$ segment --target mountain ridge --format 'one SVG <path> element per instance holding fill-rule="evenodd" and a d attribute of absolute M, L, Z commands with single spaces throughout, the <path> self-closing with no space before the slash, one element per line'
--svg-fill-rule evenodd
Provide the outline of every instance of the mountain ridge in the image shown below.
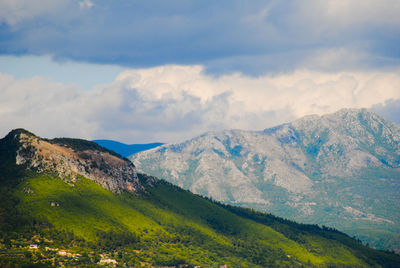
<path fill-rule="evenodd" d="M 223 202 L 250 207 L 302 222 L 313 222 L 334 227 L 356 236 L 375 246 L 400 250 L 400 216 L 396 209 L 400 207 L 400 127 L 365 109 L 344 109 L 335 113 L 321 116 L 309 116 L 262 131 L 252 131 L 230 130 L 219 132 L 210 132 L 178 144 L 167 145 L 134 155 L 131 159 L 140 171 L 162 178 L 191 191 Z M 355 222 L 361 225 L 354 227 Z"/>
<path fill-rule="evenodd" d="M 16 153 L 16 165 L 25 165 L 29 169 L 39 172 L 53 172 L 66 181 L 72 184 L 81 176 L 87 177 L 111 191 L 118 192 L 125 190 L 132 192 L 136 192 L 141 191 L 143 187 L 139 183 L 134 165 L 128 160 L 123 158 L 118 154 L 94 143 L 79 139 L 57 138 L 51 140 L 47 139 L 43 139 L 23 129 L 17 129 L 10 132 L 7 136 L 15 140 L 19 147 Z"/>
<path fill-rule="evenodd" d="M 93 141 L 101 146 L 113 151 L 119 154 L 124 157 L 127 157 L 134 154 L 138 152 L 148 150 L 162 145 L 165 143 L 154 142 L 156 143 L 136 144 L 127 144 L 112 140 L 102 140 L 98 139 L 100 140 L 93 140 Z"/>
<path fill-rule="evenodd" d="M 137 181 L 141 188 L 135 191 L 123 187 L 118 191 L 98 179 L 84 177 L 96 173 L 97 168 L 89 166 L 95 162 L 105 162 L 103 173 L 110 174 L 127 160 L 108 153 L 104 148 L 92 149 L 93 144 L 82 140 L 67 139 L 47 141 L 23 130 L 17 130 L 0 140 L 0 266 L 87 266 L 94 267 L 106 264 L 134 267 L 170 266 L 175 267 L 209 266 L 288 267 L 340 267 L 344 266 L 379 267 L 393 267 L 400 263 L 400 256 L 389 252 L 373 250 L 340 232 L 329 228 L 300 224 L 250 210 L 220 204 L 193 194 L 169 183 L 144 174 L 136 173 Z M 80 156 L 81 152 L 91 155 L 91 159 Z M 105 180 L 120 180 L 109 175 Z M 130 163 L 129 168 L 136 172 L 134 166 Z M 116 156 L 120 162 L 110 161 Z M 91 168 L 88 173 L 83 167 Z"/>

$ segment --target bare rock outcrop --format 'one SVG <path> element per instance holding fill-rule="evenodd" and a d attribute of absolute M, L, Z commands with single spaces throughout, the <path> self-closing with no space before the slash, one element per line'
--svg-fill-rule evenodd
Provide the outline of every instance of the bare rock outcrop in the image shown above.
<path fill-rule="evenodd" d="M 89 141 L 69 139 L 51 140 L 42 139 L 26 131 L 15 131 L 15 138 L 20 144 L 16 154 L 16 163 L 19 165 L 25 164 L 30 169 L 40 172 L 51 172 L 56 174 L 71 185 L 82 176 L 94 181 L 106 189 L 116 193 L 120 193 L 125 190 L 134 193 L 138 193 L 144 190 L 143 186 L 140 182 L 137 175 L 135 167 L 129 160 L 123 158 L 108 150 L 97 150 L 95 144 L 92 149 L 90 146 L 76 146 L 77 148 L 69 146 L 71 142 L 75 142 L 92 145 Z M 68 144 L 59 141 L 67 140 Z"/>

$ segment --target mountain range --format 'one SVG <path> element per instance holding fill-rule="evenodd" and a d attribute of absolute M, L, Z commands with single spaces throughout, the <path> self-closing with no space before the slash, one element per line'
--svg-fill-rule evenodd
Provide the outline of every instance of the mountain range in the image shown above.
<path fill-rule="evenodd" d="M 181 143 L 169 144 L 136 154 L 130 157 L 139 171 L 156 176 L 193 192 L 228 204 L 248 207 L 305 223 L 315 223 L 333 227 L 357 237 L 375 247 L 400 251 L 400 127 L 365 109 L 344 109 L 335 113 L 322 116 L 312 115 L 294 121 L 261 131 L 230 130 L 218 132 L 210 132 Z"/>
<path fill-rule="evenodd" d="M 142 151 L 148 150 L 159 146 L 165 144 L 163 143 L 158 143 L 136 144 L 125 144 L 117 141 L 111 140 L 93 140 L 93 141 L 101 146 L 111 150 L 119 154 L 124 157 L 126 157 Z"/>
<path fill-rule="evenodd" d="M 334 229 L 315 225 L 300 224 L 270 215 L 243 208 L 226 205 L 198 196 L 162 180 L 143 174 L 137 173 L 134 164 L 114 152 L 104 148 L 93 142 L 78 139 L 58 138 L 52 140 L 41 138 L 23 129 L 16 129 L 0 140 L 0 267 L 69 267 L 73 266 L 94 267 L 100 266 L 137 267 L 342 267 L 399 267 L 400 256 L 391 252 L 371 249 L 358 241 Z"/>

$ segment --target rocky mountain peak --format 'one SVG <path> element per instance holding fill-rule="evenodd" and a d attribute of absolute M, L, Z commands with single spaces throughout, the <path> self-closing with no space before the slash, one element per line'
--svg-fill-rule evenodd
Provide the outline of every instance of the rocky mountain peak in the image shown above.
<path fill-rule="evenodd" d="M 93 142 L 77 139 L 58 138 L 50 140 L 41 138 L 28 131 L 21 129 L 17 129 L 10 132 L 5 139 L 12 139 L 16 145 L 15 158 L 16 165 L 24 165 L 29 169 L 39 172 L 51 172 L 56 174 L 71 185 L 81 176 L 91 179 L 106 189 L 115 192 L 119 193 L 125 190 L 131 192 L 138 193 L 144 189 L 140 183 L 136 171 L 135 166 L 128 160 L 121 157 L 117 154 L 102 147 Z"/>
<path fill-rule="evenodd" d="M 225 131 L 208 133 L 179 144 L 167 145 L 133 155 L 132 160 L 140 171 L 169 181 L 196 193 L 211 197 L 220 201 L 247 206 L 305 222 L 314 222 L 342 228 L 352 233 L 351 225 L 372 226 L 377 230 L 387 232 L 400 222 L 400 215 L 398 211 L 400 167 L 400 127 L 365 109 L 343 109 L 337 112 L 321 116 L 315 115 L 304 117 L 292 122 L 261 131 Z M 372 241 L 375 237 L 366 231 L 363 235 Z M 400 228 L 393 234 L 400 241 Z"/>

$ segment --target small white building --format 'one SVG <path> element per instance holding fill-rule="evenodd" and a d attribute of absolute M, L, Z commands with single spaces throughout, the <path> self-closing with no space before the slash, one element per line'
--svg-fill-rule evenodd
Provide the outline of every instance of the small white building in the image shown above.
<path fill-rule="evenodd" d="M 38 245 L 34 244 L 32 244 L 28 246 L 30 247 L 28 248 L 33 249 L 38 249 Z"/>
<path fill-rule="evenodd" d="M 114 259 L 107 258 L 105 259 L 101 259 L 99 262 L 99 264 L 117 264 L 117 261 Z"/>
<path fill-rule="evenodd" d="M 61 250 L 57 252 L 59 253 L 58 254 L 62 256 L 66 256 L 67 254 L 66 250 Z"/>

